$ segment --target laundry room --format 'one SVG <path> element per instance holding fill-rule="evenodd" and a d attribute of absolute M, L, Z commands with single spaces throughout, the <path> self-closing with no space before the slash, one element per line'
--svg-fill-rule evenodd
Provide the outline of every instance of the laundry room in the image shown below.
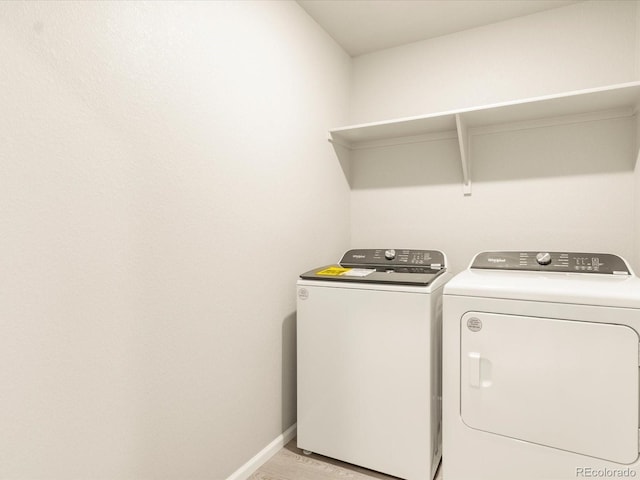
<path fill-rule="evenodd" d="M 640 134 L 637 110 L 640 100 L 640 3 L 635 0 L 396 0 L 323 0 L 95 1 L 4 0 L 0 2 L 0 354 L 0 479 L 142 478 L 238 480 L 246 478 L 295 437 L 297 420 L 297 279 L 314 266 L 336 264 L 350 249 L 407 249 L 445 252 L 448 275 L 464 272 L 478 251 L 602 252 L 619 256 L 640 272 L 640 167 L 636 166 Z M 415 28 L 430 32 L 414 38 L 401 36 Z"/>

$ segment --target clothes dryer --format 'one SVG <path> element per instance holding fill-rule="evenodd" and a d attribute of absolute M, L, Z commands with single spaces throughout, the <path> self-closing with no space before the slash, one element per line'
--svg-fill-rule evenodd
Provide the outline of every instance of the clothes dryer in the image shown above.
<path fill-rule="evenodd" d="M 436 250 L 397 250 L 372 249 L 347 251 L 338 265 L 323 266 L 302 274 L 297 283 L 297 443 L 300 448 L 408 480 L 427 480 L 433 477 L 440 461 L 441 451 L 441 325 L 443 286 L 448 278 L 445 255 Z"/>
<path fill-rule="evenodd" d="M 524 251 L 520 252 L 484 252 L 477 255 L 467 270 L 454 277 L 444 288 L 443 349 L 443 458 L 446 480 L 480 480 L 609 478 L 640 477 L 639 448 L 639 383 L 640 281 L 622 258 L 612 254 Z"/>

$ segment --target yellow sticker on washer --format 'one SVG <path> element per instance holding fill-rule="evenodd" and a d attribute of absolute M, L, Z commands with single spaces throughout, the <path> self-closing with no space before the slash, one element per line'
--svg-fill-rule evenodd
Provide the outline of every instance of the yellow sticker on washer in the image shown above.
<path fill-rule="evenodd" d="M 334 276 L 339 276 L 351 270 L 351 268 L 345 268 L 334 266 L 332 266 L 320 271 L 316 272 L 317 275 Z"/>

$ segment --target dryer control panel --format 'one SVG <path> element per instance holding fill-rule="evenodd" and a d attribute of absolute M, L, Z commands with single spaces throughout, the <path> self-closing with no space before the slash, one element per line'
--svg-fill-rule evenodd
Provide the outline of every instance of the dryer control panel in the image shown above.
<path fill-rule="evenodd" d="M 476 255 L 470 268 L 477 269 L 512 270 L 561 272 L 570 273 L 602 274 L 615 275 L 631 275 L 631 271 L 625 261 L 617 255 L 601 253 L 581 252 L 546 252 L 524 251 L 498 251 L 494 252 L 483 252 Z"/>

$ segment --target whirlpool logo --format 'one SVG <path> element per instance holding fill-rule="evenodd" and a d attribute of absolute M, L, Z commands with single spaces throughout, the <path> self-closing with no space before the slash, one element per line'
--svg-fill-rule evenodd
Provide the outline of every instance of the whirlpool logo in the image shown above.
<path fill-rule="evenodd" d="M 506 259 L 504 258 L 494 258 L 490 257 L 486 260 L 491 263 L 497 263 L 495 264 L 502 263 L 506 263 Z"/>

